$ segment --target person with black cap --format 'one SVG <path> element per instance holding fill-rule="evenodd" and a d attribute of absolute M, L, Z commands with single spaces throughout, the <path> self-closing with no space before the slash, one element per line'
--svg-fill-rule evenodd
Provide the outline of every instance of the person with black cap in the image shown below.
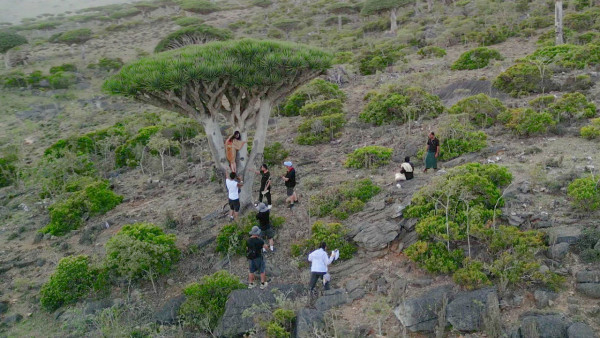
<path fill-rule="evenodd" d="M 269 240 L 269 245 L 271 252 L 274 252 L 274 231 L 271 224 L 270 219 L 270 211 L 266 204 L 262 202 L 258 204 L 257 209 L 258 213 L 257 213 L 256 217 L 259 222 L 259 227 L 261 231 L 261 237 L 265 240 Z M 266 253 L 266 248 L 262 250 Z"/>
<path fill-rule="evenodd" d="M 260 274 L 261 282 L 260 289 L 265 289 L 269 283 L 266 281 L 265 262 L 264 258 L 262 254 L 262 249 L 266 247 L 265 243 L 260 237 L 261 231 L 258 226 L 253 226 L 249 233 L 250 237 L 247 241 L 247 258 L 249 261 L 249 288 L 255 288 L 254 279 L 255 278 L 254 274 L 257 270 Z"/>
<path fill-rule="evenodd" d="M 258 201 L 260 204 L 263 200 L 263 195 L 266 199 L 269 210 L 272 206 L 271 203 L 271 182 L 270 173 L 267 164 L 263 163 L 259 171 L 254 172 L 261 175 L 261 181 Z"/>

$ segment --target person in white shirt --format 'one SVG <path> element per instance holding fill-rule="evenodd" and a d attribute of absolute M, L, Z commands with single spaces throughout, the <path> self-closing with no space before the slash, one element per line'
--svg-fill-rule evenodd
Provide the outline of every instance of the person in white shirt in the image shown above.
<path fill-rule="evenodd" d="M 311 263 L 311 271 L 310 290 L 312 293 L 319 278 L 323 278 L 327 274 L 328 270 L 327 266 L 332 263 L 335 257 L 335 253 L 333 251 L 329 257 L 326 251 L 326 243 L 322 242 L 319 249 L 314 251 L 309 254 L 308 259 Z M 325 290 L 329 290 L 329 283 L 327 280 L 324 285 Z"/>
<path fill-rule="evenodd" d="M 401 181 L 403 181 L 413 179 L 414 172 L 414 168 L 411 162 L 410 161 L 410 157 L 406 156 L 408 157 L 405 157 L 404 161 L 401 165 L 400 173 L 397 173 L 395 178 L 396 182 Z"/>
<path fill-rule="evenodd" d="M 243 181 L 236 181 L 236 173 L 231 172 L 228 179 L 226 179 L 226 184 L 228 192 L 228 196 L 230 209 L 230 220 L 238 219 L 237 218 L 240 209 L 239 192 L 239 188 L 243 186 Z"/>

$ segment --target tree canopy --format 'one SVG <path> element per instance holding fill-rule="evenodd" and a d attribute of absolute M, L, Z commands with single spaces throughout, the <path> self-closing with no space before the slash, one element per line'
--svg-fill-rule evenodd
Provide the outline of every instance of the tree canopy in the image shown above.
<path fill-rule="evenodd" d="M 228 30 L 216 28 L 205 24 L 199 24 L 182 28 L 168 35 L 159 42 L 155 48 L 156 53 L 165 51 L 167 50 L 180 48 L 189 45 L 197 45 L 206 43 L 210 41 L 221 40 L 230 40 L 233 36 L 232 32 Z"/>
<path fill-rule="evenodd" d="M 4 53 L 10 49 L 20 45 L 27 44 L 28 42 L 26 38 L 20 35 L 15 33 L 5 32 L 0 32 L 0 53 Z"/>
<path fill-rule="evenodd" d="M 367 0 L 364 4 L 362 9 L 361 14 L 366 15 L 371 15 L 376 14 L 396 8 L 400 8 L 410 3 L 406 0 Z"/>

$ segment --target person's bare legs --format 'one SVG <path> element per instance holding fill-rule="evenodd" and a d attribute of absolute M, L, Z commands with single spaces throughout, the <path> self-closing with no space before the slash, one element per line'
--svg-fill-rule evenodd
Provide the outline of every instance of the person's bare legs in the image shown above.
<path fill-rule="evenodd" d="M 254 273 L 249 273 L 248 276 L 249 284 L 253 284 L 254 283 L 254 279 L 255 277 Z M 261 274 L 261 278 L 262 280 L 262 276 Z"/>
<path fill-rule="evenodd" d="M 264 272 L 260 274 L 261 283 L 265 283 L 266 281 L 266 272 Z"/>

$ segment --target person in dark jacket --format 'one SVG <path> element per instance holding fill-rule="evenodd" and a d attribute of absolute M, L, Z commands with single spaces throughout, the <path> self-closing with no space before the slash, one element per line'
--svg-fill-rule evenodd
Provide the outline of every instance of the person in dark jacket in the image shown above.
<path fill-rule="evenodd" d="M 274 231 L 270 219 L 270 211 L 268 207 L 263 203 L 259 203 L 257 207 L 258 212 L 256 216 L 259 222 L 259 227 L 261 231 L 261 236 L 264 240 L 268 240 L 271 252 L 274 252 Z M 266 248 L 262 250 L 266 252 Z"/>
<path fill-rule="evenodd" d="M 261 282 L 260 289 L 266 288 L 268 284 L 265 269 L 266 264 L 264 258 L 262 254 L 262 250 L 265 246 L 264 241 L 259 237 L 261 233 L 260 227 L 254 226 L 249 233 L 250 237 L 247 241 L 247 257 L 249 261 L 249 288 L 253 288 L 255 286 L 254 281 L 254 273 L 258 271 L 260 275 Z"/>
<path fill-rule="evenodd" d="M 293 208 L 295 202 L 299 201 L 298 200 L 295 190 L 296 182 L 296 172 L 292 165 L 292 161 L 287 161 L 283 163 L 287 170 L 286 175 L 281 177 L 285 182 L 287 198 L 285 202 L 289 203 L 289 209 Z"/>

